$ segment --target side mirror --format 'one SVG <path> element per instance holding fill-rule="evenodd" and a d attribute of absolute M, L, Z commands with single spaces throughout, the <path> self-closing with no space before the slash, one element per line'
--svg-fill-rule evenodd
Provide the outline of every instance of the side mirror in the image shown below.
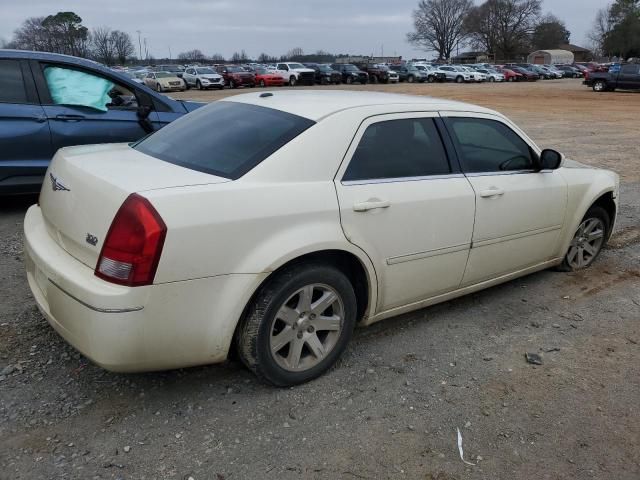
<path fill-rule="evenodd" d="M 564 156 L 560 153 L 552 149 L 546 149 L 541 152 L 540 159 L 540 170 L 553 170 L 557 169 L 561 166 Z"/>

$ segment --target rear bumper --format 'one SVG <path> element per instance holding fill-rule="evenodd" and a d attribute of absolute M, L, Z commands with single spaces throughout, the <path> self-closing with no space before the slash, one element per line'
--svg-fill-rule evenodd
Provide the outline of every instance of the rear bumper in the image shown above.
<path fill-rule="evenodd" d="M 111 284 L 96 277 L 93 270 L 69 255 L 48 235 L 39 206 L 34 205 L 28 211 L 24 221 L 25 237 L 25 259 L 28 283 L 39 309 L 51 325 L 63 338 L 95 363 L 109 370 L 123 372 L 159 370 L 219 362 L 226 358 L 236 324 L 250 295 L 266 275 L 227 275 L 133 288 Z"/>

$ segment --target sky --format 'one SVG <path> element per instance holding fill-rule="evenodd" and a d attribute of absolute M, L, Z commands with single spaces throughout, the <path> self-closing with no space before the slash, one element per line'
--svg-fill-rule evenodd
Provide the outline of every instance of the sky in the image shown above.
<path fill-rule="evenodd" d="M 13 32 L 27 17 L 53 14 L 59 11 L 73 11 L 82 17 L 84 25 L 90 28 L 105 26 L 125 31 L 132 35 L 137 50 L 138 29 L 142 39 L 146 38 L 149 53 L 157 58 L 176 57 L 178 53 L 196 48 L 208 55 L 216 53 L 229 57 L 236 51 L 245 50 L 249 57 L 256 57 L 262 52 L 278 56 L 295 47 L 300 47 L 308 54 L 322 49 L 333 53 L 402 55 L 405 59 L 427 55 L 406 43 L 406 33 L 412 29 L 411 15 L 419 0 L 156 0 L 28 0 L 24 1 L 0 0 L 0 39 L 9 40 Z M 564 21 L 571 32 L 571 43 L 585 46 L 597 10 L 609 4 L 609 0 L 543 0 L 543 13 L 552 13 Z"/>

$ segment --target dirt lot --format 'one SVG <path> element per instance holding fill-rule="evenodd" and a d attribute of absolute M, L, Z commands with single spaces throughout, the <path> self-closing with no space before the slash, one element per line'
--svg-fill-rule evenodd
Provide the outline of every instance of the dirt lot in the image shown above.
<path fill-rule="evenodd" d="M 525 85 L 402 85 L 351 87 L 431 95 L 473 102 L 499 110 L 519 122 L 541 146 L 554 146 L 581 162 L 614 169 L 622 176 L 621 207 L 617 230 L 609 247 L 591 269 L 574 275 L 546 271 L 454 301 L 389 320 L 357 332 L 355 340 L 337 367 L 317 381 L 293 389 L 274 389 L 262 385 L 236 363 L 160 373 L 132 375 L 110 374 L 91 364 L 60 339 L 38 313 L 25 282 L 20 227 L 25 209 L 34 199 L 0 199 L 0 381 L 0 479 L 293 479 L 302 478 L 389 479 L 640 479 L 640 147 L 640 93 L 594 93 L 570 79 Z M 211 101 L 235 92 L 188 92 L 174 96 Z M 524 352 L 542 353 L 544 365 L 535 366 L 525 363 Z M 456 427 L 462 432 L 465 459 L 476 465 L 463 464 L 457 450 Z"/>

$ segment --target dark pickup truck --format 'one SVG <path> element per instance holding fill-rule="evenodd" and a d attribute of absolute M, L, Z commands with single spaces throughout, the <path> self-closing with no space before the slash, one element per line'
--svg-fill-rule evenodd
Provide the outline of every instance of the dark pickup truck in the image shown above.
<path fill-rule="evenodd" d="M 607 73 L 601 72 L 588 72 L 583 84 L 587 85 L 597 92 L 615 91 L 616 89 L 631 90 L 640 90 L 640 64 L 626 64 L 620 66 L 619 72 L 611 71 Z"/>

